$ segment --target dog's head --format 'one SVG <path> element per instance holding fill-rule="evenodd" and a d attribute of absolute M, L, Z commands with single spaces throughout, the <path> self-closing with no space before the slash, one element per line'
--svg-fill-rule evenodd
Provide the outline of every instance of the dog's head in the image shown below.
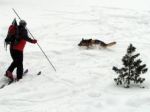
<path fill-rule="evenodd" d="M 92 39 L 83 39 L 82 37 L 82 39 L 78 45 L 79 46 L 88 46 L 92 44 L 91 41 L 92 43 Z"/>

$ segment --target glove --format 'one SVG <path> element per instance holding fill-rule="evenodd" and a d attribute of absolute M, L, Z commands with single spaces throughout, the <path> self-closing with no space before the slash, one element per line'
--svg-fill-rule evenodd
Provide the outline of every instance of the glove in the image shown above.
<path fill-rule="evenodd" d="M 38 40 L 34 39 L 30 42 L 34 44 L 38 42 L 36 41 Z"/>

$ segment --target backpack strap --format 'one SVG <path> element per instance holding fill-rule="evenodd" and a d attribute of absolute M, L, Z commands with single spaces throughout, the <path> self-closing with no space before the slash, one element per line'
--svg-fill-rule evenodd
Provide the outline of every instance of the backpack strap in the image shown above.
<path fill-rule="evenodd" d="M 5 40 L 4 41 L 4 47 L 6 50 L 7 51 L 8 42 L 7 44 Z"/>

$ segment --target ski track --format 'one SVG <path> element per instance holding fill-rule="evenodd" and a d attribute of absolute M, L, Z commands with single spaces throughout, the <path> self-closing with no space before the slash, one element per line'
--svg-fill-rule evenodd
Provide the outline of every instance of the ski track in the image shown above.
<path fill-rule="evenodd" d="M 20 15 L 28 21 L 29 27 L 48 56 L 56 68 L 57 72 L 54 71 L 45 58 L 37 46 L 30 44 L 28 44 L 25 50 L 24 63 L 25 68 L 28 66 L 29 72 L 21 81 L 12 84 L 0 90 L 0 112 L 67 112 L 111 112 L 109 111 L 118 112 L 149 112 L 150 98 L 149 91 L 150 82 L 149 71 L 143 76 L 146 80 L 143 85 L 145 88 L 143 89 L 138 86 L 134 86 L 129 89 L 126 89 L 122 87 L 117 87 L 112 79 L 118 76 L 112 70 L 113 65 L 119 67 L 123 65 L 121 61 L 122 57 L 126 52 L 127 47 L 131 43 L 136 47 L 144 63 L 146 63 L 148 68 L 150 68 L 149 48 L 150 44 L 149 39 L 150 33 L 149 29 L 150 25 L 149 18 L 150 20 L 149 11 L 138 11 L 129 9 L 106 6 L 91 5 L 80 8 L 76 5 L 72 7 L 70 6 L 65 9 L 62 7 L 55 9 L 51 3 L 52 8 L 50 8 L 45 3 L 45 8 L 41 3 L 41 9 L 35 6 L 35 10 L 31 11 L 32 5 L 36 2 L 33 0 L 27 8 L 21 9 L 22 3 L 27 5 L 28 1 L 18 2 L 20 0 L 14 0 L 16 1 L 11 3 L 16 7 L 17 2 L 21 5 L 17 9 Z M 85 47 L 81 48 L 77 46 L 82 38 L 93 38 L 102 40 L 106 42 L 115 41 L 117 42 L 117 44 L 108 49 L 104 49 L 94 46 L 89 49 Z M 2 15 L 2 20 L 8 20 L 4 22 L 0 28 L 0 37 L 5 37 L 8 24 L 10 24 L 12 16 L 8 10 L 9 5 L 8 0 L 0 2 L 0 6 L 3 6 L 2 9 L 8 9 L 4 12 L 0 11 Z M 3 79 L 3 75 L 11 60 L 9 55 L 9 51 L 6 52 L 3 47 L 3 38 L 0 38 L 0 45 L 2 58 L 0 60 L 0 79 Z M 41 76 L 36 76 L 36 74 L 40 69 L 42 72 Z M 6 15 L 10 15 L 7 18 Z"/>

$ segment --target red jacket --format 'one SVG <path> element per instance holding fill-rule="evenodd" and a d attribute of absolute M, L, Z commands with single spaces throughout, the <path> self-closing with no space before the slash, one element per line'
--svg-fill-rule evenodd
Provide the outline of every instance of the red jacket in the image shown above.
<path fill-rule="evenodd" d="M 10 46 L 13 48 L 11 49 L 13 49 L 21 51 L 23 51 L 26 44 L 26 40 L 22 39 L 23 40 L 20 40 L 18 44 Z"/>
<path fill-rule="evenodd" d="M 27 31 L 24 27 L 20 26 L 19 27 L 19 34 L 18 34 L 20 39 L 18 44 L 13 44 L 9 47 L 16 50 L 23 51 L 26 44 L 26 40 L 27 41 L 31 43 L 32 43 L 33 39 L 29 38 L 28 33 L 27 35 Z"/>

